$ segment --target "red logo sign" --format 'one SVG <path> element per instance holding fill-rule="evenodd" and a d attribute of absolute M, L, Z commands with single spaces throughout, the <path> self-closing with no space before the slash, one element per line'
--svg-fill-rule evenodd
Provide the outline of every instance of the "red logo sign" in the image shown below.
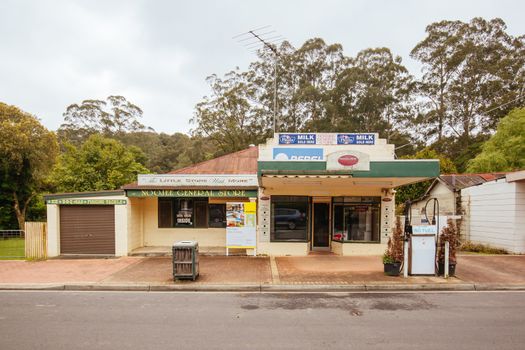
<path fill-rule="evenodd" d="M 343 166 L 352 166 L 358 163 L 360 159 L 353 155 L 345 155 L 338 158 L 338 163 Z"/>

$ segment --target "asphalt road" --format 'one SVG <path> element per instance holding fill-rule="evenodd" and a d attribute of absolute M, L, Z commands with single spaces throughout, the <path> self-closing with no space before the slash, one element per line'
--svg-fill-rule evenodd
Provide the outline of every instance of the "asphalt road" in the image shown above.
<path fill-rule="evenodd" d="M 0 292 L 0 349 L 236 349 L 477 349 L 525 349 L 525 292 L 395 293 L 390 294 L 358 293 L 299 294 L 223 293 L 90 292 L 5 292 Z"/>

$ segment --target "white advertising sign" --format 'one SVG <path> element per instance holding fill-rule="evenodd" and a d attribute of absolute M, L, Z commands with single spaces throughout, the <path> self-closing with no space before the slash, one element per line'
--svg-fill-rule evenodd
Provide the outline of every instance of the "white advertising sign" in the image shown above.
<path fill-rule="evenodd" d="M 138 186 L 153 186 L 160 187 L 164 186 L 168 187 L 187 186 L 210 187 L 216 188 L 225 187 L 258 187 L 258 182 L 257 175 L 246 174 L 230 175 L 186 174 L 138 174 Z"/>
<path fill-rule="evenodd" d="M 358 151 L 348 150 L 346 151 L 339 151 L 328 154 L 326 158 L 327 162 L 326 166 L 327 170 L 345 170 L 370 171 L 370 158 L 368 154 Z"/>
<path fill-rule="evenodd" d="M 227 224 L 226 235 L 226 248 L 256 248 L 256 202 L 232 202 L 226 204 L 226 220 Z"/>

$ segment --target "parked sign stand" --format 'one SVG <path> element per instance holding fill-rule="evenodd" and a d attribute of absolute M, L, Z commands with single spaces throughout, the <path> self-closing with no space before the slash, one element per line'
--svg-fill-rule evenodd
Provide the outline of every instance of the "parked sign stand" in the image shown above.
<path fill-rule="evenodd" d="M 226 204 L 226 219 L 227 223 L 226 238 L 226 254 L 228 257 L 230 248 L 253 249 L 254 251 L 254 256 L 256 256 L 256 202 L 233 202 Z"/>

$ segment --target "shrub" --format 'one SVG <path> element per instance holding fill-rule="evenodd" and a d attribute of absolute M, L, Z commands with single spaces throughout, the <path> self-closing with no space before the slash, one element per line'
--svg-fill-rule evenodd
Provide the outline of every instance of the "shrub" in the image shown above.
<path fill-rule="evenodd" d="M 396 225 L 393 234 L 389 239 L 387 248 L 383 256 L 383 262 L 384 264 L 388 263 L 403 262 L 403 231 L 401 225 L 401 220 L 398 215 L 396 218 Z"/>
<path fill-rule="evenodd" d="M 442 263 L 445 261 L 445 242 L 449 241 L 449 263 L 456 263 L 456 249 L 458 242 L 458 238 L 457 229 L 455 224 L 452 219 L 448 219 L 447 226 L 443 228 L 439 237 L 438 254 L 438 261 Z"/>
<path fill-rule="evenodd" d="M 508 251 L 502 248 L 498 248 L 492 247 L 490 245 L 475 243 L 470 241 L 466 241 L 461 244 L 460 243 L 459 250 L 462 251 L 467 252 L 471 252 L 487 254 L 509 254 Z"/>

